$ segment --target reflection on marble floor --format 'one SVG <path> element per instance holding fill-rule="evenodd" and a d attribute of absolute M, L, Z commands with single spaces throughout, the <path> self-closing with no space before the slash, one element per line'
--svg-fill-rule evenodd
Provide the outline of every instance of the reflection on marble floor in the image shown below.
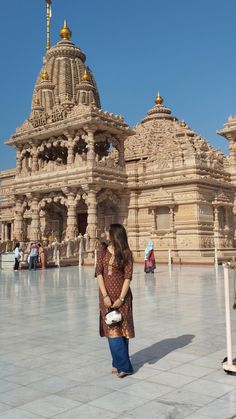
<path fill-rule="evenodd" d="M 225 419 L 236 415 L 236 377 L 224 374 L 220 364 L 226 353 L 224 309 L 224 293 L 222 267 L 216 273 L 214 267 L 184 267 L 174 266 L 170 271 L 166 265 L 160 265 L 154 275 L 144 275 L 142 265 L 135 265 L 132 284 L 136 338 L 130 342 L 131 357 L 135 368 L 135 374 L 122 380 L 110 374 L 110 358 L 106 340 L 98 337 L 98 313 L 97 286 L 92 267 L 79 268 L 75 267 L 37 271 L 0 271 L 0 418 L 22 419 L 50 418 L 65 419 L 120 418 L 124 419 L 145 417 L 149 419 L 214 418 Z M 233 340 L 236 344 L 236 313 L 232 311 L 233 331 Z M 230 272 L 232 300 L 234 291 L 233 276 Z"/>

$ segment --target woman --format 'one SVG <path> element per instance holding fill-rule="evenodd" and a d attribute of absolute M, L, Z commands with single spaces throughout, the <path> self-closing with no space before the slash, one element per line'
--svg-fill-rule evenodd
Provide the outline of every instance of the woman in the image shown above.
<path fill-rule="evenodd" d="M 100 328 L 100 337 L 104 336 L 108 338 L 109 345 L 112 358 L 112 373 L 122 378 L 133 373 L 133 369 L 129 357 L 129 339 L 134 337 L 134 329 L 132 309 L 132 294 L 130 288 L 130 282 L 132 278 L 133 262 L 132 252 L 129 247 L 125 228 L 120 224 L 111 224 L 108 236 L 108 246 L 103 245 L 98 255 L 96 270 L 96 275 L 99 287 Z M 121 322 L 113 324 L 109 326 L 105 323 L 105 317 L 110 309 L 118 309 L 122 316 Z"/>
<path fill-rule="evenodd" d="M 38 249 L 40 262 L 41 264 L 41 268 L 44 269 L 46 268 L 46 258 L 45 251 L 41 244 L 39 242 L 38 245 Z"/>
<path fill-rule="evenodd" d="M 154 273 L 154 271 L 156 267 L 155 259 L 154 255 L 153 244 L 151 240 L 149 240 L 145 250 L 145 255 L 144 268 L 144 272 L 147 273 Z"/>
<path fill-rule="evenodd" d="M 14 270 L 17 271 L 18 271 L 21 257 L 22 256 L 22 252 L 20 248 L 20 244 L 21 243 L 17 242 L 14 249 L 14 255 L 15 259 Z"/>

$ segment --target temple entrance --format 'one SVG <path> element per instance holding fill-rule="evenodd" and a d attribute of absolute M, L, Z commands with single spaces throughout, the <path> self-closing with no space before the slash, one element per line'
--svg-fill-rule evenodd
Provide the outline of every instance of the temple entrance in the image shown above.
<path fill-rule="evenodd" d="M 88 216 L 87 211 L 87 206 L 84 200 L 82 198 L 78 203 L 76 210 L 77 216 L 76 215 L 77 225 L 77 233 L 83 235 L 86 233 L 87 225 L 87 220 Z"/>
<path fill-rule="evenodd" d="M 57 213 L 52 215 L 55 218 L 49 221 L 48 220 L 48 225 L 50 232 L 51 230 L 52 239 L 56 239 L 60 242 L 62 240 L 63 224 L 63 219 L 61 214 Z"/>
<path fill-rule="evenodd" d="M 86 233 L 87 225 L 87 213 L 78 213 L 77 216 L 77 222 L 78 230 L 78 234 L 80 234 L 84 235 Z"/>
<path fill-rule="evenodd" d="M 60 242 L 65 239 L 66 235 L 67 208 L 63 205 L 59 203 L 53 203 L 47 204 L 44 209 L 44 217 L 41 218 L 41 233 L 42 237 L 48 238 L 50 243 L 56 241 Z"/>

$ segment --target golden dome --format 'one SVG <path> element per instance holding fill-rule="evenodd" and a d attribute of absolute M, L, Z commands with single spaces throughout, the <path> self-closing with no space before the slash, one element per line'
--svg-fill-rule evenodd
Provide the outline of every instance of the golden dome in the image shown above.
<path fill-rule="evenodd" d="M 87 70 L 87 69 L 86 67 L 82 76 L 82 81 L 90 81 L 90 76 Z"/>
<path fill-rule="evenodd" d="M 49 79 L 48 73 L 47 72 L 45 68 L 44 67 L 41 73 L 41 80 L 44 81 L 48 81 Z"/>
<path fill-rule="evenodd" d="M 182 120 L 180 124 L 181 127 L 184 128 L 186 127 L 186 124 L 184 120 Z"/>
<path fill-rule="evenodd" d="M 67 23 L 65 19 L 64 22 L 64 23 L 63 27 L 60 32 L 60 37 L 61 35 L 62 40 L 70 40 L 70 39 L 72 35 L 72 34 L 71 30 L 67 27 Z"/>
<path fill-rule="evenodd" d="M 156 97 L 155 102 L 155 103 L 160 106 L 161 104 L 162 106 L 163 100 L 162 96 L 161 98 L 159 91 Z"/>

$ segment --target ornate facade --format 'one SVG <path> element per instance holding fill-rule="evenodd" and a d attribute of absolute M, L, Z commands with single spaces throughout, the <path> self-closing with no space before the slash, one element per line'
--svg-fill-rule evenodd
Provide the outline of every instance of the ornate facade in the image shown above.
<path fill-rule="evenodd" d="M 32 240 L 57 241 L 73 240 L 80 235 L 88 234 L 90 241 L 90 249 L 94 249 L 96 239 L 114 222 L 122 222 L 128 230 L 130 244 L 136 258 L 141 258 L 148 239 L 152 238 L 159 259 L 164 259 L 169 247 L 175 259 L 185 261 L 211 261 L 216 247 L 224 255 L 234 253 L 235 243 L 235 195 L 236 173 L 235 151 L 236 147 L 236 118 L 231 117 L 223 130 L 218 133 L 229 140 L 229 157 L 214 149 L 201 137 L 183 122 L 179 122 L 164 105 L 161 96 L 157 96 L 154 106 L 134 129 L 130 128 L 123 118 L 101 109 L 99 94 L 92 72 L 86 65 L 86 55 L 70 41 L 71 33 L 65 22 L 60 34 L 62 39 L 47 51 L 42 68 L 35 85 L 30 116 L 6 143 L 16 149 L 16 169 L 0 172 L 1 187 L 0 218 L 2 242 L 12 240 L 27 242 Z"/>

